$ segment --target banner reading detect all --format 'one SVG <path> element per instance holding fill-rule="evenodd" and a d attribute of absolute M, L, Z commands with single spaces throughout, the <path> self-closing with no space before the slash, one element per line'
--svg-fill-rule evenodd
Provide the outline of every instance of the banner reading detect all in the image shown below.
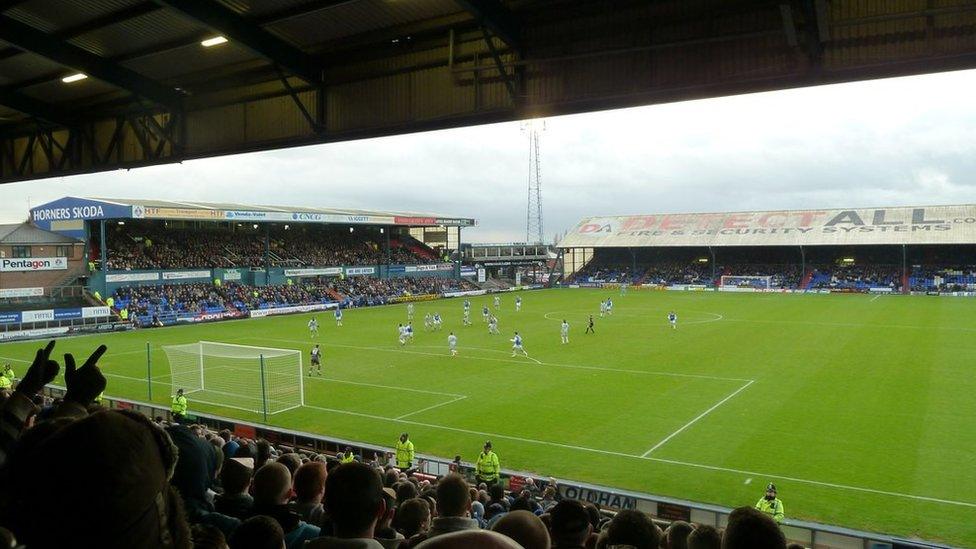
<path fill-rule="evenodd" d="M 633 215 L 584 218 L 559 244 L 560 248 L 714 246 L 874 245 L 883 244 L 976 244 L 976 205 L 951 206 L 804 210 L 718 213 Z"/>

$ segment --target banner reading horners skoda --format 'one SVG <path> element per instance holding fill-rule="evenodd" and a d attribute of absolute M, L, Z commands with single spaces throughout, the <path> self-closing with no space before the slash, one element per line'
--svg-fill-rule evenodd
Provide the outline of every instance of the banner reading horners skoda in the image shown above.
<path fill-rule="evenodd" d="M 561 248 L 586 247 L 759 246 L 910 244 L 976 244 L 976 205 L 850 209 L 831 209 L 719 213 L 633 215 L 584 218 L 559 244 Z"/>

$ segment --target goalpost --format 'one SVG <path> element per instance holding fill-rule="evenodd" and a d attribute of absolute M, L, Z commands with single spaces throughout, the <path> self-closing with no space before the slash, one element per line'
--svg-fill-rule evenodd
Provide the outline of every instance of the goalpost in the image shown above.
<path fill-rule="evenodd" d="M 773 287 L 772 280 L 773 276 L 759 276 L 737 275 L 722 275 L 720 285 L 723 287 L 737 287 L 763 289 L 769 289 Z"/>
<path fill-rule="evenodd" d="M 303 369 L 301 352 L 296 350 L 261 347 L 204 341 L 189 344 L 162 346 L 169 360 L 173 394 L 181 388 L 191 401 L 267 414 L 279 413 L 304 405 Z"/>

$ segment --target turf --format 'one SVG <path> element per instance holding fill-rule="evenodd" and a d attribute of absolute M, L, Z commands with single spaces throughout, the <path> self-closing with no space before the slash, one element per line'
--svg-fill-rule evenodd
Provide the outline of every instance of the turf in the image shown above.
<path fill-rule="evenodd" d="M 396 340 L 396 325 L 407 318 L 404 305 L 346 311 L 342 329 L 320 314 L 325 377 L 306 382 L 305 407 L 270 416 L 275 425 L 378 444 L 390 444 L 406 429 L 420 452 L 473 460 L 486 437 L 492 439 L 504 467 L 729 506 L 752 505 L 769 481 L 777 483 L 789 517 L 976 547 L 976 457 L 976 380 L 970 362 L 976 348 L 976 312 L 970 300 L 917 296 L 746 294 L 633 291 L 623 297 L 612 291 L 566 289 L 523 293 L 523 311 L 514 313 L 513 294 L 504 294 L 499 318 L 502 335 L 489 335 L 480 313 L 485 297 L 472 299 L 472 327 L 461 327 L 461 299 L 416 304 L 417 317 L 438 310 L 446 319 L 441 333 L 426 333 L 419 324 L 415 341 L 402 350 Z M 83 354 L 102 341 L 110 346 L 101 366 L 110 375 L 107 394 L 145 400 L 147 395 L 145 348 L 152 345 L 155 402 L 168 402 L 167 363 L 159 345 L 205 340 L 308 350 L 312 343 L 305 327 L 308 314 L 67 339 L 59 342 L 57 351 Z M 585 317 L 608 295 L 616 301 L 613 317 L 596 318 L 596 334 L 584 334 Z M 38 342 L 0 344 L 0 356 L 28 360 Z M 522 331 L 531 359 L 509 357 L 512 330 Z M 259 421 L 257 414 L 193 403 L 191 409 Z M 459 334 L 460 357 L 450 358 L 445 342 L 449 329 Z M 572 325 L 570 345 L 559 343 L 559 322 L 565 317 Z M 669 329 L 665 315 L 673 308 L 679 315 L 678 330 Z"/>

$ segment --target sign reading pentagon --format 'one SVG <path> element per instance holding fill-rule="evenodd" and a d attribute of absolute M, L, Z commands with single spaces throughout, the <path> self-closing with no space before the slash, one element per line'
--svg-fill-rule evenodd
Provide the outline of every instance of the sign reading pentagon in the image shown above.
<path fill-rule="evenodd" d="M 950 206 L 806 210 L 716 213 L 632 215 L 584 218 L 559 244 L 560 248 L 590 247 L 761 246 L 941 244 L 976 244 L 976 205 Z"/>

